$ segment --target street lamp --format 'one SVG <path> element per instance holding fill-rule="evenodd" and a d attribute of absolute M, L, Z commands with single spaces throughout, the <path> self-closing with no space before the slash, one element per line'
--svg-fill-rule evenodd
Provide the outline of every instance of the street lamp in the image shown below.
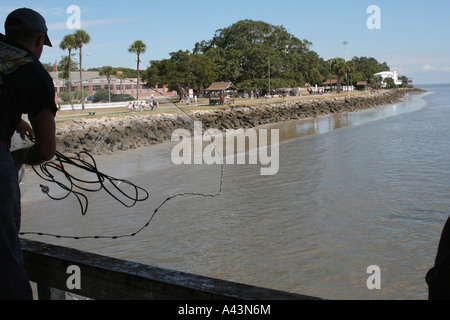
<path fill-rule="evenodd" d="M 345 57 L 345 61 L 347 61 L 347 49 L 348 41 L 343 41 L 342 43 L 344 47 Z"/>
<path fill-rule="evenodd" d="M 271 80 L 270 76 L 271 78 L 270 67 L 270 56 L 268 59 L 268 81 L 269 79 L 268 86 L 269 84 L 268 88 L 269 90 L 268 95 L 271 95 Z"/>
<path fill-rule="evenodd" d="M 347 62 L 347 49 L 348 41 L 343 41 L 342 43 L 344 46 L 345 58 L 345 62 Z M 347 93 L 348 91 L 348 75 L 346 71 L 347 88 Z"/>
<path fill-rule="evenodd" d="M 330 84 L 329 82 L 330 88 L 330 94 L 332 94 L 332 85 L 331 72 L 331 68 L 332 62 L 330 61 L 328 61 L 330 67 L 329 69 L 330 73 L 329 71 L 329 76 Z"/>

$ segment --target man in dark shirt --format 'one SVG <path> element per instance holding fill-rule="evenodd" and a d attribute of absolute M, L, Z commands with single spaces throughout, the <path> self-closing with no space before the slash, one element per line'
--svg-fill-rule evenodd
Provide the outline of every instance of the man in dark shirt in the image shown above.
<path fill-rule="evenodd" d="M 54 156 L 56 147 L 55 136 L 55 124 L 54 117 L 56 113 L 55 94 L 52 79 L 39 61 L 44 45 L 51 46 L 44 18 L 38 13 L 30 9 L 22 8 L 14 11 L 9 14 L 5 22 L 5 35 L 0 34 L 0 299 L 32 299 L 31 289 L 23 265 L 23 258 L 19 240 L 20 220 L 20 191 L 18 181 L 18 171 L 24 164 L 37 165 L 49 160 Z M 35 143 L 31 147 L 10 151 L 12 137 L 15 131 L 21 134 L 28 133 L 35 138 Z M 32 127 L 22 119 L 22 114 L 27 114 Z"/>
<path fill-rule="evenodd" d="M 428 286 L 429 296 L 429 300 L 450 300 L 450 218 L 448 218 L 443 229 L 440 240 L 438 248 L 434 266 L 427 272 L 425 279 Z"/>

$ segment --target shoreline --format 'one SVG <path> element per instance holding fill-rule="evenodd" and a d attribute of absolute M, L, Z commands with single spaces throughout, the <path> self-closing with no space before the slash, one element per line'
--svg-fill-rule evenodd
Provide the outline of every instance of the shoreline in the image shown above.
<path fill-rule="evenodd" d="M 279 102 L 271 104 L 231 106 L 228 110 L 211 110 L 195 111 L 189 114 L 190 118 L 184 113 L 171 114 L 165 113 L 154 115 L 110 117 L 105 117 L 93 119 L 85 118 L 74 120 L 68 126 L 56 129 L 57 150 L 63 153 L 75 154 L 84 151 L 98 155 L 138 148 L 170 141 L 173 130 L 181 128 L 192 128 L 192 121 L 201 121 L 205 129 L 218 129 L 222 131 L 229 129 L 246 129 L 269 124 L 316 117 L 324 115 L 364 110 L 400 102 L 405 94 L 413 94 L 425 92 L 425 90 L 414 88 L 386 90 L 378 92 L 361 95 Z"/>

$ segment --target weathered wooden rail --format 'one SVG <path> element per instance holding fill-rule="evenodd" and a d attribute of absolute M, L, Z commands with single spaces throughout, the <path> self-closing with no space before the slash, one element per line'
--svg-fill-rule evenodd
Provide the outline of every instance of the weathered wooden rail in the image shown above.
<path fill-rule="evenodd" d="M 26 270 L 31 282 L 36 283 L 39 300 L 65 299 L 67 292 L 91 299 L 114 300 L 235 300 L 314 300 L 318 298 L 308 296 L 247 285 L 150 266 L 99 255 L 59 246 L 28 240 L 22 239 L 22 244 Z M 80 288 L 69 288 L 68 280 L 72 273 L 67 271 L 74 265 L 79 270 L 80 282 Z"/>

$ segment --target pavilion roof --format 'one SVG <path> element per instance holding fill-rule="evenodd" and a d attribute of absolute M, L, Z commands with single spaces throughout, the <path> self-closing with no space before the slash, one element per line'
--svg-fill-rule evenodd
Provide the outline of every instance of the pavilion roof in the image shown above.
<path fill-rule="evenodd" d="M 205 90 L 208 91 L 218 91 L 231 90 L 235 90 L 237 89 L 235 85 L 231 82 L 214 82 Z"/>

